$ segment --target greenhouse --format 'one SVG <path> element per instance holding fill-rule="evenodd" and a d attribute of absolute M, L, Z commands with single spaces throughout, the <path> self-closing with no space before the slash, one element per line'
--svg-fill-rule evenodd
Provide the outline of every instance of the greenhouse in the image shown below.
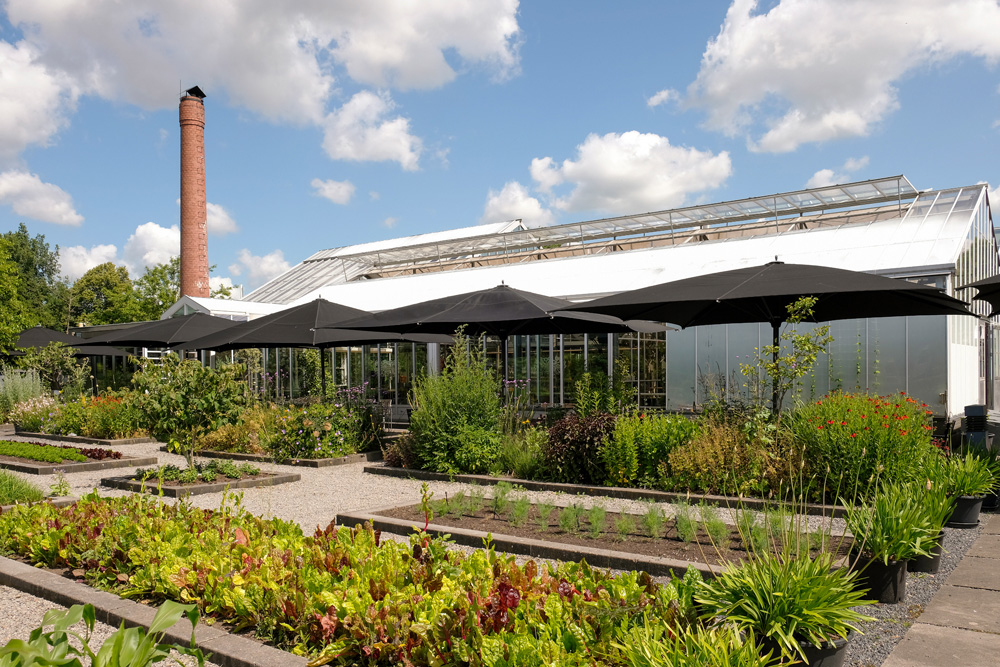
<path fill-rule="evenodd" d="M 530 229 L 514 221 L 320 251 L 239 301 L 181 298 L 163 317 L 201 311 L 244 320 L 319 298 L 372 312 L 500 284 L 579 302 L 623 291 L 724 270 L 761 265 L 774 260 L 862 271 L 939 287 L 968 302 L 974 292 L 962 286 L 1000 273 L 986 184 L 935 191 L 917 191 L 903 175 L 886 178 L 679 209 Z M 511 336 L 503 352 L 497 340 L 482 341 L 498 369 L 506 352 L 509 379 L 525 382 L 535 404 L 560 405 L 573 403 L 574 384 L 586 371 L 624 369 L 643 406 L 674 411 L 691 410 L 722 390 L 742 390 L 745 380 L 739 369 L 772 339 L 769 324 L 729 324 L 679 329 L 668 326 L 656 333 Z M 941 415 L 960 414 L 967 404 L 996 403 L 995 325 L 987 321 L 989 305 L 972 300 L 970 308 L 983 317 L 921 316 L 832 321 L 832 341 L 798 391 L 803 400 L 838 388 L 885 393 L 902 390 L 920 399 Z M 342 386 L 367 384 L 403 415 L 414 375 L 433 370 L 441 357 L 436 345 L 398 343 L 325 349 L 335 383 Z M 289 397 L 303 391 L 303 351 L 272 348 L 264 352 L 264 369 L 274 377 L 274 389 Z"/>

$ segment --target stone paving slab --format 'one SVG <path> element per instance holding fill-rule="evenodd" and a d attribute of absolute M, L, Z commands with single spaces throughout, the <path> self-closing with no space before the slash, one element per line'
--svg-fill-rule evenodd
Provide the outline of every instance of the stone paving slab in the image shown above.
<path fill-rule="evenodd" d="M 919 618 L 919 623 L 941 626 L 967 629 L 981 632 L 1000 633 L 1000 591 L 962 587 L 946 584 L 940 588 Z"/>
<path fill-rule="evenodd" d="M 995 559 L 977 557 L 966 555 L 951 574 L 947 581 L 948 585 L 983 589 L 1000 590 L 1000 566 Z"/>
<path fill-rule="evenodd" d="M 1000 514 L 982 514 L 979 521 L 984 524 L 984 533 L 988 535 L 1000 535 Z"/>
<path fill-rule="evenodd" d="M 996 535 L 990 534 L 982 534 L 971 547 L 967 553 L 968 556 L 972 556 L 984 558 L 1000 559 L 1000 534 Z"/>
<path fill-rule="evenodd" d="M 903 639 L 881 667 L 940 667 L 944 666 L 979 667 L 996 667 L 1000 653 L 1000 635 L 954 628 L 948 628 L 922 623 L 913 624 Z"/>

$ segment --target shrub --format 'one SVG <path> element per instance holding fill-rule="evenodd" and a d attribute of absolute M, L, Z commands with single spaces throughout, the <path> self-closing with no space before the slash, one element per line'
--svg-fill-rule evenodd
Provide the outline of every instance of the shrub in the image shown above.
<path fill-rule="evenodd" d="M 604 440 L 600 448 L 600 455 L 609 481 L 616 486 L 630 486 L 638 484 L 649 487 L 654 485 L 660 476 L 659 464 L 666 459 L 671 451 L 691 441 L 698 432 L 697 424 L 683 416 L 633 414 L 620 416 L 616 421 L 612 435 Z"/>
<path fill-rule="evenodd" d="M 276 430 L 277 410 L 274 406 L 255 406 L 244 412 L 237 424 L 224 424 L 215 430 L 197 437 L 194 443 L 195 450 L 203 450 L 257 454 L 264 454 L 270 452 L 270 446 Z"/>
<path fill-rule="evenodd" d="M 600 458 L 600 449 L 603 441 L 612 434 L 616 420 L 615 416 L 607 413 L 600 413 L 587 417 L 580 417 L 576 415 L 569 415 L 561 419 L 549 429 L 548 440 L 543 450 L 543 454 L 547 473 L 554 481 L 567 483 L 602 484 L 606 478 L 605 468 Z"/>
<path fill-rule="evenodd" d="M 889 483 L 905 481 L 919 475 L 918 464 L 932 452 L 930 413 L 926 406 L 902 393 L 888 396 L 836 393 L 802 406 L 793 413 L 791 423 L 797 445 L 805 450 L 806 470 L 821 481 L 827 498 L 835 498 L 838 493 L 850 500 L 859 496 L 868 497 L 874 489 L 873 483 L 881 479 Z"/>
<path fill-rule="evenodd" d="M 412 468 L 419 467 L 419 462 L 416 456 L 413 445 L 414 441 L 413 435 L 408 431 L 399 437 L 392 440 L 383 450 L 383 456 L 385 464 L 391 467 Z"/>
<path fill-rule="evenodd" d="M 9 505 L 18 503 L 33 502 L 41 500 L 44 495 L 42 491 L 29 482 L 5 470 L 0 470 L 0 505 Z"/>
<path fill-rule="evenodd" d="M 490 471 L 493 475 L 511 475 L 517 478 L 530 480 L 542 477 L 544 472 L 543 449 L 547 441 L 548 435 L 547 430 L 533 427 L 503 437 L 496 459 Z"/>
<path fill-rule="evenodd" d="M 356 453 L 363 444 L 357 437 L 358 427 L 352 422 L 359 416 L 342 404 L 328 404 L 319 403 L 306 406 L 289 406 L 278 412 L 270 445 L 272 455 L 279 460 L 295 458 L 332 458 Z"/>
<path fill-rule="evenodd" d="M 43 386 L 38 373 L 32 369 L 21 371 L 13 369 L 4 369 L 0 377 L 0 422 L 6 422 L 10 417 L 11 412 L 16 404 L 44 395 L 46 390 Z"/>
<path fill-rule="evenodd" d="M 44 433 L 46 428 L 53 423 L 53 419 L 57 406 L 55 399 L 44 395 L 15 404 L 9 416 L 12 422 L 25 431 L 39 433 Z"/>
<path fill-rule="evenodd" d="M 115 439 L 137 436 L 144 432 L 142 427 L 143 417 L 135 402 L 135 396 L 130 392 L 122 392 L 122 395 L 109 394 L 89 398 L 85 396 L 77 400 L 56 406 L 50 419 L 44 426 L 46 433 L 62 434 L 67 435 L 72 434 L 86 437 Z"/>
<path fill-rule="evenodd" d="M 488 470 L 499 451 L 499 440 L 485 437 L 489 432 L 499 434 L 501 411 L 498 380 L 493 370 L 488 367 L 480 346 L 463 335 L 458 335 L 445 362 L 445 367 L 439 375 L 420 377 L 413 387 L 411 402 L 414 408 L 410 424 L 414 457 L 421 468 L 451 474 L 472 472 L 462 465 L 473 461 L 478 469 Z M 470 440 L 479 436 L 484 437 L 484 442 L 477 445 Z M 478 455 L 491 457 L 488 461 L 473 457 L 474 449 Z M 459 449 L 464 449 L 462 464 L 458 460 Z"/>

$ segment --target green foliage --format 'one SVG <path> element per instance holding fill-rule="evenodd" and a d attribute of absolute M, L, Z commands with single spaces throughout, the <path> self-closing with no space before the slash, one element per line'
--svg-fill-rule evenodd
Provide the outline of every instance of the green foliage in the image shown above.
<path fill-rule="evenodd" d="M 66 610 L 49 610 L 44 616 L 41 626 L 32 631 L 28 640 L 13 639 L 0 649 L 0 667 L 42 666 L 83 667 L 81 659 L 85 659 L 90 667 L 144 667 L 169 660 L 171 650 L 195 659 L 198 665 L 205 665 L 206 656 L 195 644 L 194 629 L 189 645 L 163 644 L 164 632 L 186 616 L 193 629 L 197 625 L 199 613 L 194 605 L 184 605 L 168 600 L 157 611 L 148 630 L 144 628 L 126 628 L 124 623 L 95 650 L 90 645 L 96 621 L 95 608 L 91 605 L 74 605 Z M 85 629 L 82 635 L 71 629 L 82 621 Z M 50 626 L 52 630 L 45 633 L 45 628 Z"/>
<path fill-rule="evenodd" d="M 766 550 L 769 546 L 767 530 L 763 524 L 757 521 L 754 513 L 743 507 L 736 508 L 736 528 L 739 534 L 744 547 L 749 552 L 755 554 L 759 554 Z"/>
<path fill-rule="evenodd" d="M 34 370 L 21 371 L 10 368 L 5 368 L 0 373 L 0 422 L 6 422 L 10 417 L 11 412 L 16 404 L 44 395 L 45 391 L 38 373 Z"/>
<path fill-rule="evenodd" d="M 74 448 L 65 448 L 35 443 L 7 441 L 0 440 L 0 455 L 22 458 L 40 462 L 61 463 L 65 461 L 85 462 L 89 459 Z"/>
<path fill-rule="evenodd" d="M 698 424 L 682 415 L 648 415 L 639 413 L 620 416 L 615 422 L 613 433 L 603 441 L 599 450 L 609 481 L 615 486 L 629 486 L 640 485 L 648 487 L 654 486 L 661 476 L 660 465 L 673 450 L 690 442 L 698 434 Z"/>
<path fill-rule="evenodd" d="M 228 459 L 214 459 L 207 462 L 197 462 L 193 465 L 182 469 L 172 464 L 166 464 L 152 469 L 138 468 L 134 475 L 135 479 L 141 481 L 155 480 L 161 483 L 170 483 L 193 484 L 201 482 L 208 483 L 214 482 L 220 477 L 232 480 L 237 480 L 247 477 L 252 477 L 260 474 L 260 468 L 248 462 L 238 464 Z"/>
<path fill-rule="evenodd" d="M 526 496 L 520 496 L 513 501 L 509 520 L 513 526 L 519 527 L 525 524 L 529 515 L 531 507 L 531 500 Z"/>
<path fill-rule="evenodd" d="M 601 504 L 596 504 L 591 506 L 587 512 L 587 516 L 589 527 L 590 536 L 595 539 L 599 538 L 605 528 L 607 511 Z"/>
<path fill-rule="evenodd" d="M 605 479 L 605 470 L 600 458 L 601 443 L 613 433 L 616 417 L 607 413 L 600 413 L 585 418 L 574 414 L 565 416 L 554 424 L 549 430 L 548 439 L 543 451 L 546 468 L 551 479 L 558 482 L 588 484 L 601 484 Z"/>
<path fill-rule="evenodd" d="M 84 570 L 87 582 L 125 597 L 160 602 L 168 600 L 192 603 L 214 622 L 225 622 L 321 664 L 399 664 L 406 660 L 413 666 L 476 664 L 487 666 L 578 666 L 604 664 L 643 616 L 676 632 L 687 626 L 687 588 L 657 585 L 648 575 L 634 572 L 613 576 L 582 563 L 517 564 L 514 557 L 484 549 L 469 554 L 448 550 L 446 542 L 416 533 L 408 543 L 384 540 L 372 528 L 329 527 L 306 536 L 295 522 L 254 517 L 226 500 L 217 511 L 195 508 L 186 503 L 168 504 L 142 493 L 107 499 L 90 494 L 71 507 L 20 507 L 0 515 L 0 551 L 17 554 L 35 564 Z"/>
<path fill-rule="evenodd" d="M 0 506 L 29 502 L 35 502 L 41 500 L 44 494 L 39 488 L 29 482 L 6 470 L 0 470 Z"/>
<path fill-rule="evenodd" d="M 126 268 L 107 262 L 91 269 L 75 281 L 70 291 L 71 299 L 71 313 L 74 323 L 94 325 L 135 322 L 142 317 L 143 311 Z"/>
<path fill-rule="evenodd" d="M 580 527 L 580 519 L 584 511 L 581 505 L 575 503 L 561 509 L 558 516 L 558 521 L 560 528 L 564 533 L 571 534 L 579 533 Z"/>
<path fill-rule="evenodd" d="M 6 238 L 0 237 L 0 303 L 5 304 L 0 311 L 0 349 L 5 351 L 13 347 L 16 342 L 21 331 L 29 326 L 29 310 L 20 293 L 21 287 L 17 265 L 10 258 L 10 245 Z"/>
<path fill-rule="evenodd" d="M 698 530 L 698 521 L 692 512 L 692 509 L 688 503 L 684 502 L 680 502 L 676 504 L 674 517 L 675 523 L 675 528 L 679 538 L 683 541 L 689 543 L 696 541 Z"/>
<path fill-rule="evenodd" d="M 246 387 L 242 381 L 243 369 L 238 365 L 229 365 L 216 369 L 205 367 L 196 360 L 179 360 L 176 355 L 170 354 L 162 358 L 158 364 L 146 359 L 140 369 L 133 377 L 137 407 L 147 418 L 146 428 L 156 438 L 167 442 L 187 456 L 189 467 L 193 467 L 193 443 L 197 437 L 226 424 L 236 423 L 247 404 Z"/>
<path fill-rule="evenodd" d="M 62 470 L 57 470 L 54 482 L 50 485 L 49 492 L 49 496 L 54 497 L 68 497 L 71 491 L 71 487 Z"/>
<path fill-rule="evenodd" d="M 65 331 L 67 324 L 67 302 L 70 288 L 60 279 L 59 247 L 52 249 L 41 234 L 30 236 L 24 223 L 20 223 L 17 231 L 8 231 L 0 237 L 0 257 L 5 258 L 12 264 L 18 304 L 11 303 L 5 298 L 0 298 L 0 303 L 4 304 L 4 315 L 9 318 L 16 308 L 23 308 L 23 314 L 27 321 L 22 328 L 39 324 L 45 327 Z M 0 285 L 6 282 L 6 277 L 0 277 Z M 0 276 L 3 276 L 4 270 L 0 267 Z M 5 263 L 0 259 L 1 267 Z"/>
<path fill-rule="evenodd" d="M 262 455 L 271 452 L 271 444 L 277 430 L 278 410 L 275 406 L 264 406 L 254 405 L 241 414 L 236 424 L 224 424 L 215 430 L 204 434 L 195 439 L 194 446 L 197 451 L 213 451 L 243 453 Z"/>
<path fill-rule="evenodd" d="M 273 455 L 279 460 L 299 458 L 333 458 L 368 450 L 379 443 L 382 431 L 382 420 L 374 401 L 364 399 L 359 390 L 345 390 L 335 402 L 313 404 L 305 406 L 288 406 L 277 411 L 268 444 Z"/>
<path fill-rule="evenodd" d="M 158 320 L 166 309 L 175 303 L 180 298 L 180 256 L 172 257 L 168 262 L 145 268 L 145 273 L 134 281 L 134 289 L 138 304 L 139 315 L 137 319 L 146 320 Z"/>
<path fill-rule="evenodd" d="M 781 354 L 781 344 L 763 346 L 754 363 L 740 363 L 741 372 L 748 380 L 751 387 L 762 392 L 766 388 L 770 388 L 766 398 L 776 397 L 776 404 L 780 408 L 787 393 L 793 389 L 801 389 L 801 379 L 810 373 L 819 355 L 833 339 L 828 325 L 814 328 L 809 333 L 799 333 L 793 325 L 813 320 L 813 309 L 818 299 L 811 296 L 801 298 L 787 306 L 786 325 L 786 330 L 780 334 L 780 340 L 785 342 L 786 354 Z M 763 402 L 764 396 L 758 395 L 758 399 Z"/>
<path fill-rule="evenodd" d="M 795 410 L 790 421 L 796 444 L 804 450 L 807 476 L 814 477 L 821 488 L 816 493 L 830 499 L 841 495 L 850 500 L 855 497 L 868 495 L 880 479 L 892 483 L 920 477 L 920 463 L 932 454 L 930 412 L 925 405 L 902 393 L 888 396 L 836 393 L 819 400 L 806 404 Z"/>
<path fill-rule="evenodd" d="M 51 396 L 44 395 L 15 404 L 9 415 L 9 419 L 22 430 L 37 433 L 43 433 L 45 427 L 52 419 L 57 408 L 57 401 Z"/>
<path fill-rule="evenodd" d="M 623 662 L 629 667 L 767 667 L 775 663 L 770 653 L 763 655 L 753 635 L 742 637 L 738 631 L 731 627 L 713 631 L 695 626 L 677 633 L 671 632 L 661 623 L 644 618 L 642 623 L 629 631 L 623 644 L 616 644 L 616 648 L 621 649 Z"/>
<path fill-rule="evenodd" d="M 614 520 L 614 526 L 620 541 L 624 541 L 635 531 L 635 521 L 633 517 L 626 513 L 619 513 Z"/>
<path fill-rule="evenodd" d="M 856 550 L 862 555 L 880 560 L 886 563 L 912 559 L 918 556 L 928 556 L 943 525 L 935 525 L 933 514 L 921 505 L 923 498 L 906 484 L 882 484 L 872 498 L 852 505 L 844 501 L 846 526 L 854 536 Z"/>
<path fill-rule="evenodd" d="M 711 539 L 713 545 L 718 549 L 724 550 L 728 548 L 730 540 L 729 537 L 730 533 L 728 525 L 721 518 L 716 507 L 703 502 L 699 507 L 705 531 Z"/>
<path fill-rule="evenodd" d="M 420 468 L 452 474 L 473 472 L 464 466 L 473 465 L 477 470 L 486 471 L 491 468 L 500 450 L 500 431 L 501 405 L 498 380 L 494 371 L 488 367 L 480 346 L 460 333 L 446 358 L 445 367 L 439 375 L 419 377 L 415 383 L 411 398 L 413 409 L 410 425 L 413 453 Z"/>
<path fill-rule="evenodd" d="M 955 453 L 946 457 L 941 457 L 934 454 L 928 457 L 921 469 L 931 481 L 942 487 L 952 496 L 980 496 L 991 492 L 996 488 L 1000 471 L 995 459 L 973 450 L 962 453 Z"/>
<path fill-rule="evenodd" d="M 555 508 L 555 506 L 549 503 L 539 503 L 536 505 L 536 509 L 538 516 L 538 521 L 539 527 L 542 532 L 548 531 L 551 515 Z"/>
<path fill-rule="evenodd" d="M 609 379 L 606 374 L 598 371 L 584 373 L 574 386 L 575 411 L 582 419 L 602 413 L 624 414 L 636 407 L 636 388 L 626 381 L 628 370 L 627 362 L 620 358 L 616 363 L 613 379 Z"/>
<path fill-rule="evenodd" d="M 548 440 L 548 431 L 541 428 L 531 427 L 504 436 L 500 444 L 499 452 L 489 473 L 496 475 L 510 475 L 519 479 L 533 480 L 544 477 L 543 449 Z"/>
<path fill-rule="evenodd" d="M 86 381 L 89 375 L 89 367 L 86 360 L 76 360 L 72 348 L 57 342 L 53 342 L 43 348 L 24 348 L 22 356 L 18 357 L 17 364 L 20 368 L 37 372 L 43 382 L 53 391 L 62 391 L 66 396 L 74 398 L 82 394 L 86 388 Z"/>
<path fill-rule="evenodd" d="M 664 511 L 659 505 L 654 502 L 649 502 L 647 509 L 642 518 L 643 527 L 649 536 L 654 539 L 658 539 L 662 536 L 666 519 Z"/>
<path fill-rule="evenodd" d="M 499 482 L 494 488 L 492 508 L 494 516 L 501 516 L 506 512 L 510 503 L 510 494 L 513 490 L 513 485 L 507 482 Z"/>
<path fill-rule="evenodd" d="M 117 394 L 111 393 L 90 398 L 85 396 L 75 401 L 57 405 L 52 409 L 42 425 L 42 432 L 47 433 L 111 439 L 136 437 L 145 434 L 143 427 L 144 417 L 136 404 L 135 395 L 126 390 Z"/>
<path fill-rule="evenodd" d="M 862 601 L 864 593 L 853 588 L 857 573 L 845 568 L 834 569 L 833 557 L 827 551 L 814 558 L 787 558 L 765 554 L 756 554 L 741 564 L 724 569 L 715 580 L 706 582 L 694 598 L 703 606 L 703 619 L 724 617 L 740 631 L 753 635 L 758 640 L 776 641 L 784 656 L 805 659 L 798 641 L 803 641 L 819 646 L 836 637 L 846 637 L 861 622 L 872 620 L 852 608 L 866 603 Z"/>

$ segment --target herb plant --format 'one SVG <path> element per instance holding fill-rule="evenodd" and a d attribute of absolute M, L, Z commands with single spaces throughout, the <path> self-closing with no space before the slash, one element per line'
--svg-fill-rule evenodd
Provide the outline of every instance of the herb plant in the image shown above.
<path fill-rule="evenodd" d="M 523 526 L 527 520 L 531 507 L 531 500 L 526 496 L 520 496 L 513 501 L 511 510 L 510 519 L 511 523 L 516 527 Z"/>
<path fill-rule="evenodd" d="M 662 508 L 654 502 L 650 502 L 645 513 L 642 518 L 643 525 L 648 535 L 654 539 L 658 539 L 662 536 L 665 522 L 665 514 Z"/>
<path fill-rule="evenodd" d="M 587 516 L 590 536 L 595 539 L 599 538 L 605 527 L 607 510 L 602 505 L 596 504 L 591 506 L 587 512 Z"/>
<path fill-rule="evenodd" d="M 548 531 L 550 518 L 555 507 L 549 503 L 538 503 L 536 506 L 538 517 L 538 521 L 540 529 L 543 532 Z"/>

